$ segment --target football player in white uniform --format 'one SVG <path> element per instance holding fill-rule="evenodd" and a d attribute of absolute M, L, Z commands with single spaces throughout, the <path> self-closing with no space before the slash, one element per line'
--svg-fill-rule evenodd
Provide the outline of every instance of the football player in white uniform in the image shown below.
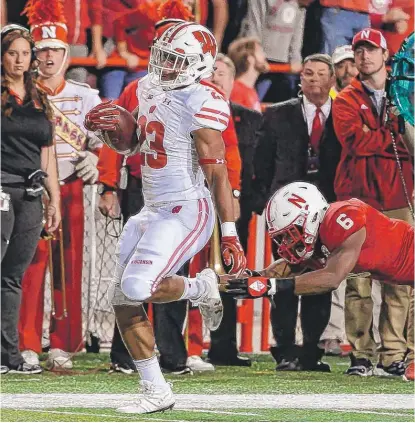
<path fill-rule="evenodd" d="M 175 275 L 182 265 L 200 251 L 210 239 L 215 221 L 215 211 L 210 193 L 214 196 L 217 212 L 222 223 L 222 253 L 226 264 L 231 266 L 231 273 L 240 274 L 245 268 L 246 260 L 235 229 L 232 193 L 227 174 L 224 146 L 221 133 L 227 126 L 230 114 L 227 102 L 215 88 L 203 80 L 212 75 L 217 51 L 216 41 L 210 31 L 201 25 L 189 22 L 179 22 L 168 28 L 153 45 L 149 63 L 149 74 L 140 81 L 138 90 L 139 110 L 137 116 L 137 131 L 142 167 L 143 190 L 145 205 L 141 212 L 128 220 L 120 239 L 113 287 L 109 295 L 122 336 L 139 372 L 144 394 L 137 404 L 118 410 L 129 413 L 148 413 L 173 408 L 174 397 L 161 372 L 154 350 L 154 336 L 142 303 L 147 302 L 163 303 L 187 299 L 198 305 L 207 327 L 213 331 L 219 326 L 223 313 L 216 273 L 207 268 L 193 279 Z M 85 126 L 91 130 L 115 130 L 120 117 L 114 105 L 107 103 L 96 107 L 86 116 Z M 205 187 L 205 179 L 211 190 Z"/>

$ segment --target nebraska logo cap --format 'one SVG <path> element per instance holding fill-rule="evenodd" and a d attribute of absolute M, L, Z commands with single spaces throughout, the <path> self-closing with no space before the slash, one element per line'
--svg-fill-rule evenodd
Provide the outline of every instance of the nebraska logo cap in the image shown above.
<path fill-rule="evenodd" d="M 355 50 L 358 44 L 363 42 L 367 42 L 377 47 L 387 50 L 387 45 L 386 40 L 381 32 L 377 30 L 369 28 L 367 28 L 357 33 L 353 38 L 352 45 L 353 50 Z"/>

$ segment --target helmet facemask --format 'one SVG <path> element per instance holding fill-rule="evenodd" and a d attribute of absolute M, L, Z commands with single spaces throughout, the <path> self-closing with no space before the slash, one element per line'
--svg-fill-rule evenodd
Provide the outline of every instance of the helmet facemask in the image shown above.
<path fill-rule="evenodd" d="M 200 60 L 197 54 L 183 54 L 176 51 L 172 51 L 168 43 L 158 42 L 151 48 L 151 52 L 149 64 L 149 73 L 151 82 L 165 89 L 173 89 L 189 85 L 197 79 L 196 73 L 194 71 L 194 67 Z"/>
<path fill-rule="evenodd" d="M 305 213 L 301 213 L 293 222 L 286 227 L 280 230 L 270 230 L 269 234 L 271 238 L 278 246 L 278 253 L 280 257 L 292 264 L 298 264 L 311 258 L 314 252 L 315 244 L 317 240 L 317 234 L 320 221 L 318 218 L 319 212 L 313 215 L 311 225 L 307 222 L 309 216 Z"/>

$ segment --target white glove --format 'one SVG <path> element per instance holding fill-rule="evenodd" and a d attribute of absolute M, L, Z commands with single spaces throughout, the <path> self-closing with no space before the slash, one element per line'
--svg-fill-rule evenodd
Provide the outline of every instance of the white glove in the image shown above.
<path fill-rule="evenodd" d="M 98 158 L 95 154 L 89 151 L 77 151 L 76 153 L 80 160 L 76 165 L 75 169 L 77 177 L 81 178 L 85 183 L 90 184 L 94 184 L 98 180 L 99 172 L 97 168 Z"/>

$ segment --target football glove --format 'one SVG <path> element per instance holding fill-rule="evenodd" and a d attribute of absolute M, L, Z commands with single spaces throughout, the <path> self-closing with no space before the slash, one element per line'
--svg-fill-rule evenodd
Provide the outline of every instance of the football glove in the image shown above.
<path fill-rule="evenodd" d="M 241 244 L 240 243 L 238 236 L 223 236 L 221 240 L 221 250 L 223 259 L 226 266 L 231 266 L 229 270 L 229 274 L 235 275 L 239 275 L 245 270 L 246 264 L 246 258 Z"/>
<path fill-rule="evenodd" d="M 90 110 L 85 116 L 84 125 L 86 129 L 95 132 L 100 130 L 105 131 L 114 131 L 116 127 L 119 122 L 120 113 L 115 106 L 112 100 L 110 100 L 99 104 Z"/>

